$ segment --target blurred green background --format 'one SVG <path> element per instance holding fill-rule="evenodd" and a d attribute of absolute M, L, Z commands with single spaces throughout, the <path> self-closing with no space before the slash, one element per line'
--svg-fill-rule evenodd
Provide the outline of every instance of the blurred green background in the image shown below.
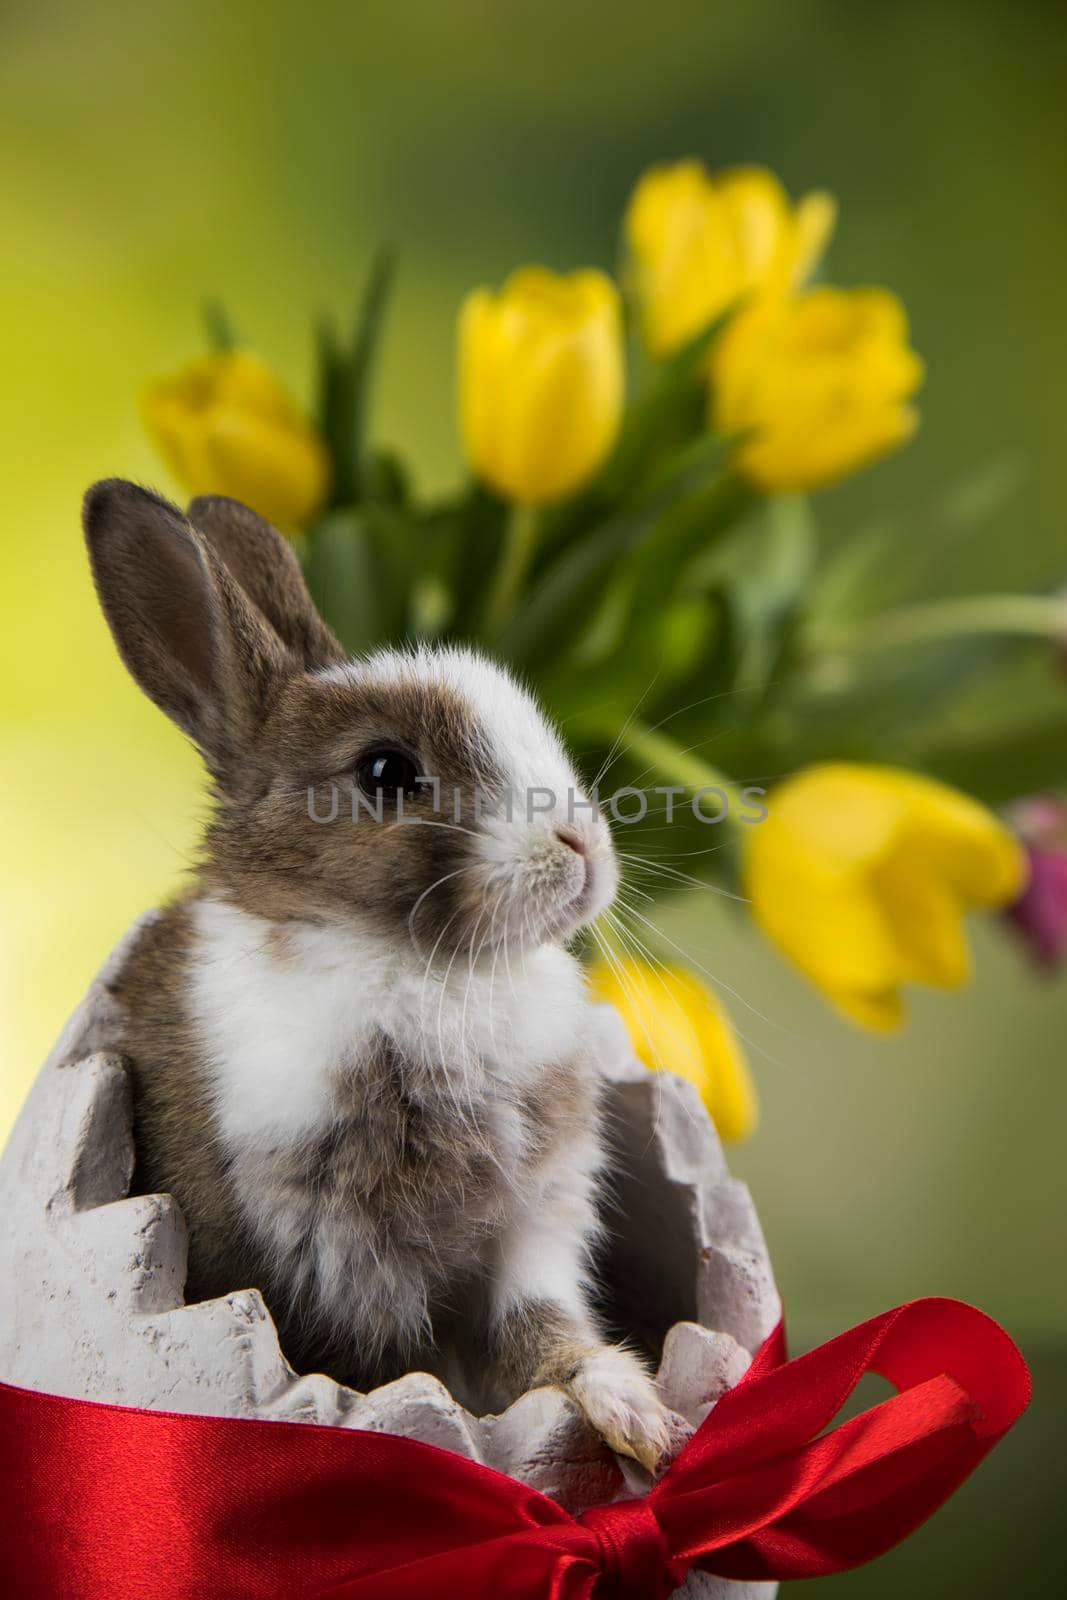
<path fill-rule="evenodd" d="M 0 951 L 0 1136 L 7 1130 L 39 1060 L 97 964 L 133 915 L 171 890 L 188 860 L 202 806 L 195 758 L 124 676 L 92 599 L 78 531 L 78 496 L 94 477 L 119 472 L 172 489 L 139 432 L 136 389 L 199 348 L 198 305 L 206 292 L 224 295 L 245 335 L 307 395 L 310 315 L 319 305 L 345 310 L 377 241 L 396 244 L 402 273 L 386 346 L 376 432 L 413 456 L 422 488 L 447 487 L 460 471 L 453 419 L 453 318 L 464 290 L 533 258 L 558 268 L 615 261 L 620 214 L 633 179 L 650 161 L 696 153 L 713 166 L 758 160 L 778 170 L 794 193 L 819 184 L 839 195 L 843 214 L 827 272 L 837 283 L 887 282 L 904 296 L 929 370 L 919 442 L 818 503 L 836 539 L 890 510 L 901 516 L 902 540 L 930 540 L 931 509 L 987 468 L 1015 489 L 982 531 L 933 551 L 930 586 L 1042 583 L 1067 566 L 1067 471 L 1061 377 L 1067 367 L 1064 59 L 1067 13 L 1041 2 L 848 4 L 814 0 L 529 5 L 488 0 L 291 7 L 269 0 L 189 1 L 177 8 L 7 0 L 0 4 L 0 354 L 4 491 L 0 506 L 0 833 L 5 855 Z M 1067 1293 L 1062 1272 L 1065 980 L 1037 982 L 996 926 L 976 930 L 976 982 L 964 997 L 918 997 L 905 1033 L 888 1042 L 847 1029 L 714 894 L 696 890 L 673 911 L 674 932 L 725 985 L 733 1018 L 748 1040 L 765 1107 L 762 1130 L 732 1161 L 754 1186 L 798 1348 L 900 1300 L 929 1291 L 972 1298 L 1011 1327 L 1034 1362 L 1038 1391 L 1031 1415 L 951 1506 L 904 1548 L 862 1573 L 808 1586 L 813 1595 L 1042 1595 L 1067 1572 L 1057 1532 L 1062 1447 L 1053 1434 L 1067 1394 Z"/>

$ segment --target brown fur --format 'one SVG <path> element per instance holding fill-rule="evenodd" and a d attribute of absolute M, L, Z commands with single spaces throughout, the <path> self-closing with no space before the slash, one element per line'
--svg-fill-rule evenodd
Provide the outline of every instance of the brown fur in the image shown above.
<path fill-rule="evenodd" d="M 466 1377 L 466 1391 L 501 1403 L 534 1381 L 567 1383 L 585 1356 L 603 1347 L 594 1321 L 545 1300 L 530 1299 L 493 1324 L 487 1294 L 507 1219 L 538 1189 L 539 1174 L 566 1165 L 568 1147 L 598 1125 L 595 1074 L 583 1059 L 546 1064 L 536 1087 L 515 1092 L 507 1113 L 518 1121 L 520 1155 L 500 1163 L 490 1102 L 450 1113 L 433 1093 L 432 1068 L 398 1059 L 393 1041 L 381 1036 L 355 1062 L 339 1063 L 330 1133 L 296 1146 L 228 1154 L 217 1133 L 203 1042 L 195 1033 L 189 998 L 195 901 L 205 892 L 269 922 L 268 951 L 281 964 L 293 958 L 287 924 L 345 925 L 355 914 L 373 921 L 385 949 L 419 943 L 460 951 L 477 926 L 461 872 L 429 897 L 422 892 L 467 860 L 474 790 L 502 785 L 488 735 L 457 695 L 415 679 L 378 689 L 314 673 L 343 659 L 340 647 L 312 607 L 293 555 L 274 531 L 246 509 L 218 498 L 193 502 L 188 519 L 166 502 L 129 484 L 109 481 L 86 497 L 86 532 L 98 593 L 124 659 L 142 688 L 199 744 L 215 781 L 215 806 L 195 884 L 142 937 L 118 986 L 134 1083 L 139 1188 L 175 1195 L 191 1231 L 187 1298 L 196 1299 L 255 1284 L 265 1292 L 290 1360 L 366 1387 L 417 1363 Z M 308 816 L 307 791 L 353 793 L 353 764 L 377 740 L 415 753 L 447 788 L 461 791 L 461 828 L 360 822 L 325 827 Z M 310 1239 L 324 1224 L 343 1243 L 340 1269 L 357 1288 L 367 1251 L 385 1273 L 417 1265 L 428 1288 L 427 1315 L 419 1337 L 392 1332 L 386 1319 L 357 1346 L 349 1330 L 321 1319 L 313 1290 Z M 279 1216 L 292 1218 L 292 1236 L 275 1248 L 253 1237 L 237 1198 L 250 1192 L 268 1195 Z M 423 795 L 405 809 L 429 821 L 433 802 Z M 353 848 L 352 826 L 375 829 L 366 848 Z"/>
<path fill-rule="evenodd" d="M 170 1192 L 179 1202 L 191 1230 L 187 1300 L 203 1299 L 252 1285 L 261 1288 L 278 1325 L 284 1350 L 297 1370 L 322 1370 L 359 1388 L 381 1383 L 415 1365 L 442 1373 L 475 1404 L 505 1404 L 534 1382 L 565 1383 L 582 1356 L 599 1347 L 596 1329 L 548 1302 L 530 1300 L 493 1327 L 488 1323 L 487 1280 L 494 1263 L 497 1239 L 513 1194 L 565 1146 L 575 1125 L 589 1127 L 599 1115 L 594 1073 L 581 1061 L 556 1065 L 519 1105 L 528 1130 L 527 1170 L 501 1174 L 493 1157 L 491 1128 L 468 1116 L 432 1117 L 409 1095 L 388 1040 L 337 1086 L 336 1121 L 325 1138 L 244 1159 L 237 1171 L 216 1137 L 200 1043 L 188 1015 L 189 904 L 179 900 L 143 934 L 114 991 L 126 1017 L 124 1043 L 132 1069 L 138 1160 L 134 1183 L 139 1192 Z M 343 1222 L 357 1238 L 373 1237 L 377 1251 L 420 1261 L 438 1289 L 423 1342 L 400 1340 L 362 1351 L 317 1318 L 312 1297 L 291 1298 L 291 1276 L 247 1230 L 238 1201 L 239 1184 L 254 1184 L 284 1205 L 287 1195 L 310 1201 L 309 1215 Z"/>
<path fill-rule="evenodd" d="M 206 838 L 204 886 L 272 920 L 347 921 L 355 907 L 390 916 L 389 931 L 406 938 L 405 920 L 428 885 L 457 868 L 469 852 L 469 835 L 439 825 L 432 792 L 404 802 L 404 817 L 428 820 L 424 828 L 405 821 L 380 826 L 357 809 L 355 826 L 374 830 L 374 850 L 353 850 L 350 828 L 355 788 L 351 770 L 360 750 L 379 742 L 430 752 L 433 772 L 451 799 L 443 821 L 452 821 L 451 792 L 461 789 L 461 827 L 471 825 L 475 784 L 490 792 L 500 781 L 467 710 L 442 687 L 430 693 L 418 686 L 373 692 L 301 674 L 284 682 L 273 701 L 236 793 L 222 794 Z M 455 910 L 461 885 L 451 879 L 420 905 L 416 933 L 431 944 Z M 308 813 L 311 789 L 315 816 L 328 816 L 336 796 L 339 825 L 316 823 Z M 467 923 L 454 923 L 454 939 L 467 938 Z"/>
<path fill-rule="evenodd" d="M 274 559 L 264 561 L 263 520 L 241 503 L 225 496 L 202 496 L 191 501 L 187 517 L 296 660 L 309 670 L 344 658 L 344 651 L 334 635 L 307 601 L 303 576 L 291 547 L 280 540 L 273 548 Z"/>

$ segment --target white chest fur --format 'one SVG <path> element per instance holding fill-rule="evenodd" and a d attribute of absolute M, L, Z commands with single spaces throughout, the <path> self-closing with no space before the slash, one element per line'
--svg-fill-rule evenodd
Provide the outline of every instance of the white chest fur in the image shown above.
<path fill-rule="evenodd" d="M 414 954 L 407 962 L 382 949 L 372 936 L 298 924 L 279 929 L 226 903 L 204 900 L 196 905 L 192 985 L 193 1013 L 204 1052 L 220 1136 L 232 1150 L 283 1146 L 306 1140 L 327 1128 L 332 1114 L 332 1076 L 358 1054 L 362 1044 L 384 1034 L 406 1059 L 429 1066 L 442 1095 L 491 1102 L 497 1087 L 507 1096 L 550 1064 L 581 1048 L 587 1023 L 586 998 L 578 964 L 565 951 L 549 946 L 506 961 L 500 956 L 493 970 L 471 969 L 460 954 L 448 972 L 428 974 Z"/>

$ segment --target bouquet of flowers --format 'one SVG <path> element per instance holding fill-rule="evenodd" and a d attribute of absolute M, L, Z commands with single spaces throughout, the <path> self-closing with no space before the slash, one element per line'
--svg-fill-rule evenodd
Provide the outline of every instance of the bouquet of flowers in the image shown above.
<path fill-rule="evenodd" d="M 351 651 L 423 637 L 477 642 L 528 679 L 560 724 L 616 825 L 628 886 L 596 937 L 593 984 L 619 1007 L 648 1066 L 667 1065 L 697 1082 L 724 1137 L 741 1137 L 753 1124 L 756 1101 L 741 1051 L 719 1001 L 648 918 L 649 903 L 698 881 L 724 889 L 847 1019 L 879 1031 L 899 1025 L 903 984 L 959 987 L 969 975 L 963 913 L 1007 907 L 1039 956 L 1053 962 L 1067 941 L 1067 830 L 1057 801 L 1043 796 L 1000 816 L 991 808 L 1059 785 L 1067 774 L 1067 704 L 1023 718 L 1006 685 L 1024 657 L 1056 663 L 1067 631 L 1067 603 L 1057 593 L 922 597 L 923 577 L 884 525 L 831 545 L 820 537 L 809 496 L 904 444 L 919 424 L 914 399 L 924 376 L 900 301 L 886 289 L 812 285 L 836 219 L 832 198 L 816 191 L 793 205 L 772 173 L 756 168 L 709 174 L 698 161 L 648 170 L 628 202 L 622 273 L 522 267 L 500 288 L 471 291 L 458 313 L 458 416 L 470 479 L 445 499 L 420 500 L 401 457 L 369 439 L 372 381 L 393 272 L 387 256 L 374 262 L 350 334 L 325 320 L 317 333 L 317 412 L 310 422 L 262 358 L 236 340 L 220 307 L 208 311 L 211 352 L 145 389 L 142 414 L 175 477 L 192 492 L 233 494 L 291 534 L 319 607 Z M 978 491 L 956 516 L 978 515 L 987 496 Z"/>

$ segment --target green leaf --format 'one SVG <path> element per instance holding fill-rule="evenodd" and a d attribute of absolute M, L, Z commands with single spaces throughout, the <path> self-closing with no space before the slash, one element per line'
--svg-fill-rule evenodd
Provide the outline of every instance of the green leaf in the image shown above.
<path fill-rule="evenodd" d="M 789 672 L 773 703 L 773 715 L 762 716 L 754 737 L 775 744 L 777 753 L 768 758 L 774 771 L 825 759 L 873 760 L 923 768 L 931 765 L 943 747 L 962 750 L 1000 738 L 1007 722 L 1017 721 L 1018 709 L 1002 707 L 978 720 L 961 715 L 968 702 L 987 703 L 988 689 L 996 686 L 1014 651 L 1022 653 L 1016 640 L 957 640 L 938 650 L 913 651 L 853 662 L 831 656 Z"/>
<path fill-rule="evenodd" d="M 336 324 L 332 318 L 324 317 L 318 323 L 316 331 L 318 382 L 317 427 L 327 445 L 333 465 L 332 505 L 349 504 L 353 498 L 355 471 L 350 448 L 352 436 L 352 394 L 346 354 L 342 347 Z"/>
<path fill-rule="evenodd" d="M 376 449 L 366 452 L 362 476 L 362 487 L 366 499 L 399 508 L 409 506 L 411 499 L 411 489 L 407 468 L 395 452 L 382 449 Z"/>
<path fill-rule="evenodd" d="M 529 669 L 559 653 L 567 653 L 573 648 L 619 557 L 647 533 L 657 513 L 648 511 L 613 517 L 577 543 L 548 573 L 521 604 L 499 643 L 508 660 Z"/>
<path fill-rule="evenodd" d="M 346 346 L 333 319 L 323 319 L 318 328 L 319 427 L 331 453 L 334 469 L 333 505 L 348 505 L 361 500 L 367 492 L 366 437 L 370 391 L 394 269 L 392 253 L 381 249 L 372 263 L 357 312 L 351 343 Z"/>
<path fill-rule="evenodd" d="M 415 531 L 406 517 L 387 508 L 372 506 L 339 510 L 326 516 L 307 538 L 304 570 L 309 589 L 322 614 L 348 650 L 357 654 L 405 635 L 414 567 L 413 558 Z"/>
<path fill-rule="evenodd" d="M 609 503 L 623 499 L 644 482 L 656 463 L 707 431 L 705 392 L 695 373 L 685 371 L 682 375 L 658 381 L 644 397 L 638 399 L 626 412 L 616 448 L 600 476 L 596 488 L 602 502 Z"/>
<path fill-rule="evenodd" d="M 508 514 L 508 505 L 478 483 L 472 483 L 463 497 L 454 504 L 440 522 L 434 537 L 437 547 L 433 557 L 434 570 L 439 574 L 452 598 L 451 634 L 464 638 L 476 638 L 504 540 Z"/>
<path fill-rule="evenodd" d="M 722 687 L 732 690 L 731 700 L 721 708 L 722 721 L 732 721 L 751 716 L 777 682 L 796 629 L 815 562 L 816 534 L 808 502 L 800 497 L 774 497 L 692 565 L 687 577 L 688 587 L 717 598 L 723 612 L 719 628 L 709 641 L 711 655 L 700 663 L 703 671 L 712 671 Z"/>
<path fill-rule="evenodd" d="M 824 564 L 808 598 L 806 632 L 814 646 L 821 649 L 823 637 L 845 623 L 857 621 L 929 593 L 956 593 L 966 554 L 962 547 L 1007 508 L 1018 492 L 1024 477 L 1023 463 L 1016 454 L 1004 454 L 984 464 L 930 504 L 928 500 L 913 511 L 895 510 L 845 538 Z"/>
<path fill-rule="evenodd" d="M 376 634 L 365 547 L 357 531 L 352 511 L 328 514 L 309 535 L 304 560 L 304 575 L 313 600 L 346 649 L 355 652 L 365 650 Z"/>
<path fill-rule="evenodd" d="M 239 341 L 232 322 L 226 309 L 220 299 L 210 298 L 203 303 L 202 314 L 207 342 L 211 351 L 217 353 L 225 353 L 236 348 Z"/>
<path fill-rule="evenodd" d="M 923 770 L 992 804 L 1001 804 L 1028 794 L 1067 786 L 1067 717 L 1066 713 L 1044 722 L 1016 729 L 1000 737 L 982 742 L 969 741 L 961 745 L 933 744 L 922 752 L 920 762 Z"/>
<path fill-rule="evenodd" d="M 880 520 L 847 539 L 824 563 L 814 578 L 808 595 L 806 634 L 817 648 L 821 630 L 863 617 L 906 594 L 901 560 L 901 530 L 893 520 Z"/>
<path fill-rule="evenodd" d="M 603 607 L 573 656 L 568 656 L 557 671 L 542 668 L 539 687 L 546 686 L 555 704 L 565 704 L 568 736 L 621 726 L 640 701 L 643 713 L 655 720 L 661 712 L 685 704 L 685 686 L 707 646 L 708 635 L 718 627 L 717 607 L 701 596 L 685 600 L 659 614 L 643 616 L 636 625 L 619 626 L 622 595 L 610 590 Z M 611 648 L 604 648 L 608 636 Z"/>
<path fill-rule="evenodd" d="M 613 499 L 628 493 L 641 478 L 653 455 L 661 454 L 664 438 L 676 445 L 680 435 L 689 439 L 706 430 L 707 404 L 704 370 L 709 347 L 732 313 L 732 307 L 718 316 L 657 368 L 649 385 L 628 407 L 618 442 L 603 472 L 600 485 L 606 498 Z"/>
<path fill-rule="evenodd" d="M 981 742 L 1018 722 L 1020 706 L 1032 715 L 1043 698 L 1060 699 L 1048 686 L 1048 664 L 1052 649 L 1048 636 L 993 626 L 1002 607 L 1008 621 L 1056 624 L 1061 603 L 1053 597 L 1017 597 L 966 597 L 885 613 L 851 629 L 853 648 L 814 654 L 805 633 L 805 657 L 789 688 L 790 713 L 822 737 L 850 738 L 856 726 L 882 742 L 887 754 L 935 747 L 942 742 Z M 950 623 L 982 623 L 971 633 Z"/>
<path fill-rule="evenodd" d="M 590 668 L 610 659 L 624 650 L 629 638 L 628 625 L 633 604 L 632 579 L 625 575 L 606 588 L 573 652 L 575 663 L 583 673 Z"/>
<path fill-rule="evenodd" d="M 740 610 L 731 605 L 728 591 L 722 587 L 688 601 L 689 618 L 696 620 L 695 635 L 684 671 L 658 683 L 650 698 L 649 710 L 653 722 L 666 719 L 684 739 L 706 736 L 735 718 L 734 704 L 746 637 Z"/>
<path fill-rule="evenodd" d="M 606 517 L 634 503 L 635 498 L 648 491 L 657 472 L 674 469 L 680 453 L 695 442 L 698 448 L 707 437 L 707 399 L 702 367 L 710 344 L 727 319 L 728 313 L 720 316 L 671 358 L 655 368 L 650 382 L 627 406 L 618 440 L 602 470 L 581 493 L 541 514 L 538 571 L 544 570 L 582 531 L 603 521 Z"/>
<path fill-rule="evenodd" d="M 574 653 L 592 615 L 602 602 L 606 585 L 614 579 L 619 561 L 651 534 L 660 518 L 685 497 L 699 491 L 707 474 L 706 460 L 697 464 L 687 461 L 674 479 L 633 507 L 614 514 L 573 542 L 541 575 L 535 572 L 532 586 L 500 640 L 501 651 L 511 661 L 527 670 Z"/>
<path fill-rule="evenodd" d="M 648 538 L 628 560 L 635 601 L 635 618 L 638 610 L 655 611 L 669 603 L 686 588 L 689 571 L 700 557 L 712 550 L 728 531 L 743 520 L 756 502 L 754 492 L 741 480 L 722 468 L 729 448 L 723 440 L 708 437 L 681 458 L 687 468 L 705 463 L 716 475 L 676 503 L 657 521 Z"/>
<path fill-rule="evenodd" d="M 402 638 L 407 631 L 412 594 L 419 567 L 418 528 L 402 509 L 368 501 L 359 511 L 369 550 L 375 594 L 378 601 L 378 625 L 380 637 L 393 642 Z"/>
<path fill-rule="evenodd" d="M 395 271 L 395 262 L 392 252 L 383 248 L 375 256 L 370 269 L 356 320 L 350 362 L 351 403 L 350 422 L 350 448 L 356 474 L 353 498 L 360 498 L 363 492 L 361 476 L 364 461 L 370 389 L 376 366 L 386 309 Z"/>
<path fill-rule="evenodd" d="M 447 633 L 452 624 L 455 607 L 451 576 L 458 533 L 456 506 L 454 501 L 421 506 L 381 507 L 369 503 L 362 508 L 364 513 L 386 510 L 401 515 L 404 531 L 404 560 L 407 576 L 407 589 L 403 619 L 405 636 L 410 637 L 436 637 Z"/>

